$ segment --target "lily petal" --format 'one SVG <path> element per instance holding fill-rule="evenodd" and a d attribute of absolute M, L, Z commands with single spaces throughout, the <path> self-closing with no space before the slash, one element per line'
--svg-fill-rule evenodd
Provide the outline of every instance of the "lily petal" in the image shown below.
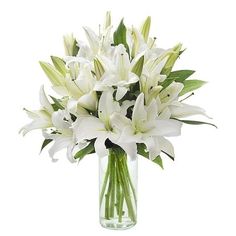
<path fill-rule="evenodd" d="M 156 128 L 153 129 L 152 132 L 153 135 L 162 136 L 177 136 L 181 134 L 181 129 L 182 125 L 181 122 L 174 120 L 157 120 L 156 123 Z"/>
<path fill-rule="evenodd" d="M 95 111 L 97 107 L 97 95 L 95 91 L 92 91 L 90 92 L 86 94 L 85 94 L 78 99 L 78 104 L 87 109 L 93 111 Z"/>
<path fill-rule="evenodd" d="M 133 123 L 137 125 L 141 122 L 142 122 L 147 119 L 147 113 L 144 107 L 144 95 L 142 92 L 137 98 L 135 103 L 133 111 L 132 118 Z"/>
<path fill-rule="evenodd" d="M 110 91 L 104 91 L 101 96 L 99 101 L 98 108 L 98 115 L 101 120 L 105 123 L 108 121 L 110 116 L 115 112 L 119 112 L 120 111 L 120 107 L 118 102 L 113 100 L 113 90 L 108 90 Z"/>
<path fill-rule="evenodd" d="M 166 139 L 163 137 L 158 137 L 159 142 L 160 146 L 160 149 L 167 153 L 168 154 L 173 157 L 175 157 L 174 148 L 170 141 Z"/>
<path fill-rule="evenodd" d="M 95 54 L 97 53 L 99 46 L 99 39 L 97 35 L 95 34 L 93 30 L 92 30 L 88 27 L 84 27 L 84 28 L 86 35 L 88 41 L 90 46 L 94 53 Z"/>
<path fill-rule="evenodd" d="M 40 103 L 43 109 L 44 109 L 50 113 L 54 113 L 52 112 L 54 111 L 52 106 L 47 98 L 44 90 L 44 86 L 41 86 L 40 90 L 40 94 L 39 99 L 40 99 Z"/>
<path fill-rule="evenodd" d="M 54 143 L 51 148 L 50 148 L 48 152 L 49 152 L 49 154 L 53 161 L 58 160 L 53 158 L 56 152 L 57 152 L 63 149 L 69 147 L 67 146 L 71 144 L 71 137 L 58 136 L 54 141 Z"/>
<path fill-rule="evenodd" d="M 196 106 L 189 105 L 182 102 L 180 106 L 170 106 L 170 108 L 171 116 L 175 118 L 182 118 L 194 115 L 202 115 L 207 117 L 210 118 L 206 113 L 204 109 L 200 107 Z"/>
<path fill-rule="evenodd" d="M 146 146 L 149 153 L 149 158 L 150 160 L 154 160 L 160 153 L 161 151 L 159 143 L 157 138 L 147 137 L 149 138 L 144 139 L 144 142 Z"/>
<path fill-rule="evenodd" d="M 125 143 L 121 142 L 123 143 L 117 143 L 117 145 L 118 145 L 127 153 L 128 157 L 132 158 L 131 159 L 131 160 L 135 160 L 137 157 L 137 146 L 135 142 L 131 143 Z"/>
<path fill-rule="evenodd" d="M 126 87 L 122 87 L 118 86 L 117 88 L 116 97 L 117 102 L 118 101 L 123 98 L 126 93 L 127 93 L 128 89 Z"/>
<path fill-rule="evenodd" d="M 94 144 L 95 150 L 97 154 L 99 157 L 103 157 L 108 155 L 108 150 L 106 149 L 105 142 L 107 138 L 107 136 L 104 132 L 104 134 L 98 137 L 97 138 Z"/>
<path fill-rule="evenodd" d="M 89 117 L 76 118 L 78 119 L 76 121 L 73 125 L 74 132 L 76 136 L 78 142 L 88 139 L 88 140 L 99 137 L 104 132 L 106 132 L 106 129 L 104 123 L 99 119 L 95 117 L 91 116 Z"/>
<path fill-rule="evenodd" d="M 53 112 L 52 117 L 52 122 L 55 127 L 61 129 L 69 129 L 71 125 L 69 121 L 71 121 L 71 120 L 70 116 L 66 110 L 59 110 L 55 112 Z"/>

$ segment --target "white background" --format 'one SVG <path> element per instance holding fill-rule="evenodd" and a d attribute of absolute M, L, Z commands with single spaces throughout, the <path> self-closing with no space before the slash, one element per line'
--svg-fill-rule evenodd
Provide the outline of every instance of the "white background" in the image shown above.
<path fill-rule="evenodd" d="M 219 235 L 236 236 L 236 162 L 235 145 L 236 75 L 235 70 L 236 62 L 235 9 L 233 0 L 213 1 L 168 0 L 162 1 L 147 0 L 143 1 L 81 1 L 77 0 L 57 1 L 8 0 L 0 2 L 0 72 L 1 130 L 0 169 L 0 236 L 25 235 L 58 235 L 135 235 L 139 234 L 195 236 L 204 235 Z M 111 231 L 101 228 L 98 221 L 98 164 L 96 155 L 87 157 L 78 165 L 73 165 L 67 161 L 63 152 L 56 156 L 61 160 L 55 164 L 50 161 L 46 151 L 38 155 L 42 139 L 41 133 L 36 131 L 23 138 L 18 134 L 19 128 L 29 121 L 21 108 L 38 109 L 38 92 L 40 84 L 46 84 L 46 91 L 50 92 L 50 85 L 38 64 L 39 60 L 49 60 L 50 55 L 63 55 L 62 34 L 73 32 L 78 37 L 84 38 L 81 26 L 88 25 L 97 30 L 98 23 L 102 22 L 106 10 L 111 10 L 115 27 L 124 15 L 126 24 L 139 25 L 147 15 L 151 15 L 153 23 L 151 35 L 158 37 L 159 47 L 169 48 L 181 41 L 187 49 L 178 62 L 176 68 L 197 70 L 195 77 L 210 82 L 193 97 L 188 102 L 204 107 L 217 125 L 218 129 L 209 126 L 184 126 L 181 137 L 173 139 L 176 151 L 176 162 L 164 159 L 165 171 L 147 160 L 139 158 L 139 191 L 138 224 L 132 229 L 120 232 Z"/>

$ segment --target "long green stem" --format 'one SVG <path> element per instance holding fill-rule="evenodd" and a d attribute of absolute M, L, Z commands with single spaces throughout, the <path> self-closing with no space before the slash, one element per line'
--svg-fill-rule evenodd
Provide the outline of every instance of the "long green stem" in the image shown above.
<path fill-rule="evenodd" d="M 122 222 L 123 208 L 124 199 L 124 195 L 122 187 L 121 183 L 122 184 L 121 176 L 118 163 L 119 162 L 118 158 L 116 161 L 117 165 L 117 175 L 119 183 L 120 191 L 119 190 L 119 195 L 117 196 L 118 200 L 118 221 L 121 222 Z"/>
<path fill-rule="evenodd" d="M 118 163 L 121 179 L 121 180 L 123 191 L 127 206 L 129 215 L 131 220 L 134 222 L 136 221 L 136 218 L 132 202 L 129 186 L 129 183 L 126 177 L 125 171 L 123 167 L 122 166 L 121 161 L 123 160 L 118 160 L 117 163 Z"/>
<path fill-rule="evenodd" d="M 102 200 L 105 192 L 108 181 L 109 176 L 110 172 L 109 173 L 110 165 L 110 158 L 108 158 L 108 165 L 105 175 L 103 182 L 102 189 L 100 195 L 99 200 L 100 208 L 101 206 Z"/>
<path fill-rule="evenodd" d="M 126 174 L 128 178 L 129 183 L 132 190 L 133 196 L 134 194 L 135 204 L 137 204 L 136 190 L 135 189 L 131 178 L 129 172 L 127 165 L 127 163 L 126 159 L 124 159 L 123 164 L 123 166 L 125 170 Z"/>
<path fill-rule="evenodd" d="M 116 167 L 115 156 L 113 155 L 111 155 L 112 160 L 111 169 L 111 182 L 110 180 L 111 186 L 111 190 L 110 207 L 110 217 L 114 217 L 115 200 L 115 192 L 116 178 L 115 180 L 116 172 Z"/>
<path fill-rule="evenodd" d="M 103 207 L 102 203 L 104 198 L 105 204 L 104 202 L 105 219 L 109 220 L 117 217 L 119 223 L 122 223 L 122 219 L 126 215 L 134 222 L 136 222 L 136 212 L 134 206 L 136 203 L 136 195 L 135 190 L 129 171 L 127 164 L 127 158 L 126 154 L 122 151 L 115 149 L 109 149 L 109 155 L 108 159 L 107 170 L 106 170 L 100 195 L 100 207 Z M 125 205 L 127 208 L 127 212 L 125 215 Z M 116 213 L 114 212 L 116 208 Z"/>
<path fill-rule="evenodd" d="M 116 169 L 116 207 L 117 215 L 119 215 L 119 211 L 120 199 L 121 192 L 120 183 L 118 172 Z M 118 168 L 117 165 L 116 163 L 116 168 Z"/>
<path fill-rule="evenodd" d="M 108 166 L 107 170 L 109 179 L 109 184 L 107 192 L 105 196 L 105 218 L 109 220 L 110 206 L 109 207 L 110 203 L 110 199 L 111 187 L 112 187 L 111 185 L 111 181 L 112 167 L 112 156 L 109 155 L 108 160 Z M 106 189 L 106 186 L 105 187 Z"/>

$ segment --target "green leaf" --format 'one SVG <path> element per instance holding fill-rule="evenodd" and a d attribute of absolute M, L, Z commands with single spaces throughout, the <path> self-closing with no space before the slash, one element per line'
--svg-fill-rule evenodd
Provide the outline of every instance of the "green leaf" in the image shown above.
<path fill-rule="evenodd" d="M 146 43 L 148 40 L 149 34 L 151 23 L 151 18 L 149 15 L 143 24 L 141 28 L 141 34 L 142 34 L 145 41 Z"/>
<path fill-rule="evenodd" d="M 146 151 L 146 145 L 142 143 L 143 144 L 137 144 L 137 146 L 138 154 L 141 155 L 149 160 L 150 160 L 149 157 L 149 152 Z M 160 156 L 158 156 L 153 160 L 151 161 L 157 164 L 163 169 L 164 169 L 163 166 L 162 160 Z"/>
<path fill-rule="evenodd" d="M 64 108 L 60 102 L 60 100 L 52 96 L 50 96 L 54 103 L 55 104 L 52 104 L 54 111 L 60 110 L 58 109 L 64 110 Z"/>
<path fill-rule="evenodd" d="M 114 42 L 114 46 L 116 46 L 120 44 L 123 44 L 125 47 L 128 54 L 130 54 L 129 49 L 126 38 L 126 31 L 127 31 L 126 27 L 123 22 L 123 19 L 122 19 L 116 31 L 114 32 L 113 37 Z"/>
<path fill-rule="evenodd" d="M 72 46 L 72 55 L 73 57 L 77 56 L 77 55 L 79 51 L 79 47 L 77 45 L 77 41 L 75 40 Z"/>
<path fill-rule="evenodd" d="M 179 95 L 181 96 L 187 93 L 195 90 L 203 86 L 206 82 L 207 81 L 197 80 L 185 80 L 184 82 L 183 80 L 184 87 L 182 91 L 181 91 Z"/>
<path fill-rule="evenodd" d="M 75 154 L 74 159 L 78 159 L 81 160 L 87 155 L 95 152 L 94 145 L 94 141 L 91 141 L 87 146 L 79 151 Z"/>
<path fill-rule="evenodd" d="M 45 139 L 42 144 L 40 151 L 41 152 L 47 145 L 53 141 L 53 139 Z"/>
<path fill-rule="evenodd" d="M 174 81 L 178 82 L 182 82 L 192 75 L 193 74 L 196 72 L 192 70 L 177 70 L 179 71 L 174 71 L 169 74 L 168 78 L 174 79 Z"/>
<path fill-rule="evenodd" d="M 65 76 L 67 72 L 66 63 L 60 58 L 55 56 L 51 56 L 51 59 L 56 69 L 64 76 Z"/>
<path fill-rule="evenodd" d="M 182 50 L 180 50 L 179 55 L 179 56 L 183 53 L 185 52 L 186 48 Z"/>
<path fill-rule="evenodd" d="M 58 86 L 62 85 L 63 83 L 64 78 L 63 78 L 62 74 L 53 67 L 53 66 L 48 63 L 40 61 L 40 65 L 47 76 L 53 85 Z"/>
<path fill-rule="evenodd" d="M 217 128 L 217 126 L 211 123 L 207 122 L 200 121 L 190 120 L 182 120 L 174 118 L 174 119 L 187 124 L 194 125 L 204 125 L 202 124 L 210 125 L 216 128 Z"/>
<path fill-rule="evenodd" d="M 157 164 L 163 169 L 164 169 L 162 159 L 160 155 L 158 156 L 153 160 L 152 161 Z"/>
<path fill-rule="evenodd" d="M 175 63 L 179 56 L 179 54 L 181 50 L 182 44 L 179 44 L 177 45 L 173 48 L 171 53 L 168 58 L 161 72 L 161 74 L 167 75 L 167 77 L 170 73 Z"/>
<path fill-rule="evenodd" d="M 141 76 L 143 68 L 144 62 L 144 56 L 140 57 L 139 59 L 135 64 L 132 69 L 133 74 L 134 73 L 139 77 Z"/>
<path fill-rule="evenodd" d="M 80 48 L 77 46 L 77 42 L 75 39 L 72 46 L 72 56 L 77 56 L 78 53 Z"/>
<path fill-rule="evenodd" d="M 175 81 L 176 82 L 182 82 L 182 83 L 196 71 L 190 70 L 180 70 L 178 71 L 174 71 L 170 73 L 167 79 L 166 79 L 161 83 L 159 84 L 162 86 L 162 90 L 163 90 L 168 87 L 171 83 Z"/>
<path fill-rule="evenodd" d="M 97 59 L 94 59 L 94 66 L 95 74 L 98 80 L 100 80 L 105 71 L 104 67 L 103 66 L 99 60 L 100 59 L 95 58 Z"/>
<path fill-rule="evenodd" d="M 160 84 L 162 87 L 161 91 L 168 87 L 171 83 L 175 81 L 175 78 L 168 78 L 166 79 L 161 83 Z"/>

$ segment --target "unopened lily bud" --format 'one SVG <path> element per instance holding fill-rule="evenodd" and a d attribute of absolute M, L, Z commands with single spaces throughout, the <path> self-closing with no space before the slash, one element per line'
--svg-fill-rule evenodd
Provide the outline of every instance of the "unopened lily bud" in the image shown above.
<path fill-rule="evenodd" d="M 77 42 L 74 36 L 72 35 L 74 34 L 68 34 L 63 37 L 64 42 L 65 54 L 68 56 L 76 56 L 78 54 L 79 48 L 77 45 Z"/>
<path fill-rule="evenodd" d="M 161 74 L 167 75 L 167 77 L 170 73 L 176 61 L 179 56 L 182 46 L 183 45 L 179 43 L 179 44 L 176 45 L 172 50 L 172 51 L 169 56 L 161 72 Z"/>
<path fill-rule="evenodd" d="M 140 30 L 142 34 L 145 41 L 146 42 L 148 41 L 150 28 L 151 24 L 151 17 L 149 16 L 148 15 L 147 19 L 146 19 L 141 27 L 141 30 Z"/>
<path fill-rule="evenodd" d="M 107 29 L 111 24 L 111 13 L 109 10 L 107 13 L 106 11 L 105 23 L 104 24 L 104 28 Z"/>
<path fill-rule="evenodd" d="M 95 58 L 97 59 L 94 59 L 94 68 L 97 80 L 100 80 L 105 71 L 105 70 L 103 66 L 99 60 L 100 59 Z"/>

